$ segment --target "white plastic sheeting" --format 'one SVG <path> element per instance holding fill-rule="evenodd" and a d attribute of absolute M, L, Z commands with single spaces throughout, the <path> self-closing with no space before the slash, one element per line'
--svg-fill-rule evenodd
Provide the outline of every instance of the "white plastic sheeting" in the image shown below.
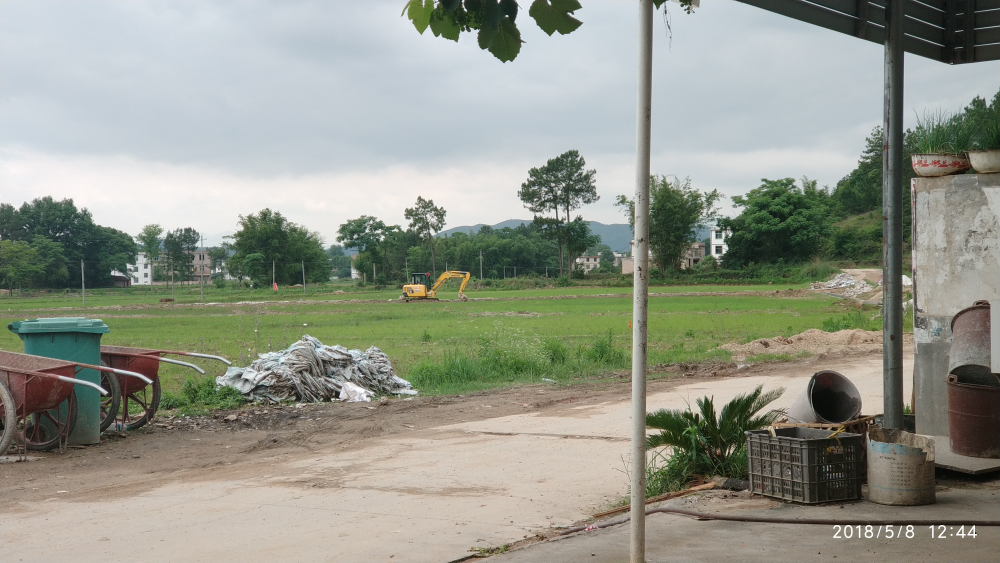
<path fill-rule="evenodd" d="M 327 346 L 307 334 L 285 350 L 263 354 L 247 368 L 230 367 L 224 376 L 216 378 L 217 385 L 232 387 L 240 391 L 248 401 L 263 401 L 276 402 L 286 400 L 305 402 L 327 401 L 339 397 L 346 381 L 372 393 L 416 395 L 416 391 L 409 382 L 397 376 L 388 357 L 375 346 L 365 351 L 347 349 L 341 346 Z"/>

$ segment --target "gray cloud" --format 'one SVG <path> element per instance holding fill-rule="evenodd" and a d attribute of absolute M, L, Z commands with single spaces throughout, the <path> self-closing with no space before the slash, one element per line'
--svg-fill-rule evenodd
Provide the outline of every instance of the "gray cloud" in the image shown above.
<path fill-rule="evenodd" d="M 503 65 L 465 36 L 459 44 L 417 33 L 399 13 L 404 1 L 374 2 L 25 2 L 6 0 L 0 9 L 0 148 L 75 159 L 125 156 L 136 161 L 195 168 L 246 179 L 358 174 L 400 165 L 427 171 L 443 166 L 473 173 L 485 163 L 518 167 L 519 174 L 568 148 L 578 148 L 598 170 L 604 200 L 591 212 L 603 220 L 620 220 L 609 196 L 631 191 L 635 101 L 635 3 L 584 0 L 583 27 L 570 36 L 546 37 L 524 13 L 520 20 L 526 43 L 518 60 Z M 742 194 L 762 178 L 807 175 L 831 185 L 850 170 L 870 129 L 882 120 L 882 47 L 725 0 L 707 0 L 694 16 L 669 3 L 673 40 L 668 48 L 667 29 L 658 18 L 654 62 L 654 172 L 693 176 L 698 186 Z M 953 67 L 907 55 L 907 119 L 925 108 L 957 109 L 976 94 L 990 96 L 1000 84 L 997 62 Z M 502 220 L 517 212 L 518 203 L 504 209 L 456 208 L 450 217 L 456 223 Z M 405 186 L 374 184 L 370 196 L 375 199 Z M 47 189 L 43 185 L 7 188 L 16 195 Z M 368 211 L 337 209 L 347 218 Z M 513 197 L 517 184 L 502 187 Z"/>

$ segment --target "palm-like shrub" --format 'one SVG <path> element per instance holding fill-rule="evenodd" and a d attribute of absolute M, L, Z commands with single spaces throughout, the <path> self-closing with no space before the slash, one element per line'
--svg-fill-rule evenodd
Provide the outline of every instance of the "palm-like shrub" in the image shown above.
<path fill-rule="evenodd" d="M 650 480 L 659 483 L 654 489 L 671 490 L 682 488 L 693 475 L 721 475 L 734 478 L 745 478 L 747 472 L 745 431 L 768 427 L 785 414 L 784 409 L 762 411 L 783 394 L 784 388 L 763 392 L 763 386 L 757 386 L 754 391 L 738 396 L 724 406 L 717 415 L 713 397 L 704 397 L 696 400 L 698 412 L 693 412 L 689 406 L 686 410 L 661 410 L 646 414 L 646 426 L 661 431 L 647 438 L 647 449 L 671 447 L 672 452 L 665 465 L 651 472 Z"/>

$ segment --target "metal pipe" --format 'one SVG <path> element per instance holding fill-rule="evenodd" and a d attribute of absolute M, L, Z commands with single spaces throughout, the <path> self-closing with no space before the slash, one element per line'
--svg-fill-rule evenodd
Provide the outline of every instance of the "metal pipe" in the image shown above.
<path fill-rule="evenodd" d="M 190 363 L 172 359 L 154 356 L 144 356 L 162 362 L 167 363 L 189 367 L 197 371 L 202 375 L 206 372 L 199 367 L 195 365 Z"/>
<path fill-rule="evenodd" d="M 81 369 L 92 369 L 97 371 L 108 372 L 138 378 L 142 380 L 147 384 L 153 384 L 152 380 L 143 375 L 136 372 L 103 366 L 99 366 L 79 363 L 76 363 L 77 367 Z"/>
<path fill-rule="evenodd" d="M 635 208 L 634 227 L 635 242 L 632 341 L 631 476 L 630 505 L 631 509 L 630 558 L 631 563 L 645 563 L 645 524 L 646 410 L 647 330 L 648 296 L 648 235 L 650 167 L 652 46 L 653 5 L 651 0 L 639 0 L 636 145 Z"/>
<path fill-rule="evenodd" d="M 199 353 L 192 353 L 188 352 L 184 353 L 180 352 L 167 352 L 170 353 L 174 353 L 194 357 L 217 360 L 231 366 L 232 364 L 230 361 L 222 357 L 218 356 Z"/>
<path fill-rule="evenodd" d="M 151 384 L 154 382 L 147 377 L 139 373 L 126 370 L 122 370 L 115 368 L 111 368 L 112 372 L 119 375 L 123 375 L 137 378 L 143 381 L 147 384 Z"/>
<path fill-rule="evenodd" d="M 18 373 L 26 376 L 28 375 L 46 377 L 58 379 L 58 380 L 77 385 L 82 385 L 90 387 L 98 391 L 103 395 L 107 395 L 109 393 L 98 385 L 84 380 L 72 378 L 56 374 L 52 374 L 48 373 L 31 370 L 24 370 L 0 366 L 0 371 L 5 371 L 9 373 Z"/>
<path fill-rule="evenodd" d="M 904 55 L 903 48 L 903 0 L 886 0 L 886 28 L 884 48 L 885 80 L 883 166 L 883 384 L 885 428 L 903 429 L 902 300 L 902 173 L 903 124 L 902 120 Z"/>

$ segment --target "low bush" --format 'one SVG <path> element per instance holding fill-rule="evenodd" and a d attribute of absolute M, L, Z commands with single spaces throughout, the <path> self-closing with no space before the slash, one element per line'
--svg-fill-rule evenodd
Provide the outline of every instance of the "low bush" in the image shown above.
<path fill-rule="evenodd" d="M 784 415 L 784 410 L 770 410 L 761 414 L 764 409 L 784 393 L 783 387 L 763 393 L 762 386 L 758 386 L 751 393 L 739 395 L 716 412 L 713 397 L 704 397 L 697 400 L 698 412 L 693 412 L 690 406 L 685 410 L 661 410 L 646 414 L 646 426 L 661 431 L 647 437 L 647 449 L 655 451 L 647 467 L 647 497 L 685 488 L 691 481 L 715 475 L 744 479 L 748 473 L 745 431 L 766 428 Z"/>
<path fill-rule="evenodd" d="M 188 377 L 185 381 L 179 394 L 165 393 L 161 399 L 159 409 L 164 410 L 180 409 L 186 411 L 227 410 L 240 408 L 246 402 L 239 390 L 229 387 L 217 387 L 214 378 L 209 377 L 201 378 Z"/>

